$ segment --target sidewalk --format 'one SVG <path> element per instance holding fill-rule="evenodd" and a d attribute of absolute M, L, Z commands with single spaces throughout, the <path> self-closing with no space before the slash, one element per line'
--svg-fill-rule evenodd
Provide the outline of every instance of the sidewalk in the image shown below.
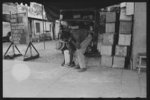
<path fill-rule="evenodd" d="M 82 73 L 77 72 L 77 70 L 73 68 L 61 67 L 59 63 L 54 63 L 58 61 L 46 63 L 36 62 L 26 62 L 15 60 L 3 60 L 3 97 L 40 97 L 44 98 L 55 97 L 107 97 L 105 98 L 114 97 L 146 97 L 146 74 L 144 73 L 139 74 L 135 71 L 120 69 L 108 68 L 99 66 L 97 67 L 89 67 L 87 71 Z M 15 69 L 18 64 L 22 64 L 21 65 L 19 69 Z"/>

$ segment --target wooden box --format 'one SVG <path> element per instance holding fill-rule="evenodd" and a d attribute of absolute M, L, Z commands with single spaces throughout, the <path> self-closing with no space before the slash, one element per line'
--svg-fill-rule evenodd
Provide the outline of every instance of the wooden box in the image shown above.
<path fill-rule="evenodd" d="M 130 35 L 132 28 L 132 22 L 130 21 L 120 21 L 119 29 L 119 33 L 129 33 Z"/>
<path fill-rule="evenodd" d="M 121 45 L 130 46 L 131 42 L 131 34 L 119 34 L 119 39 L 118 44 Z"/>
<path fill-rule="evenodd" d="M 103 44 L 110 45 L 112 45 L 114 42 L 114 33 L 104 33 L 103 36 Z"/>
<path fill-rule="evenodd" d="M 108 33 L 114 33 L 115 31 L 115 23 L 106 23 L 105 26 L 105 32 Z"/>
<path fill-rule="evenodd" d="M 106 12 L 106 22 L 116 22 L 116 12 Z"/>
<path fill-rule="evenodd" d="M 124 68 L 125 66 L 125 57 L 114 56 L 113 59 L 113 63 L 112 67 L 115 68 Z"/>
<path fill-rule="evenodd" d="M 118 56 L 123 56 L 123 57 L 127 56 L 127 46 L 124 46 L 116 45 L 115 51 L 115 55 Z"/>
<path fill-rule="evenodd" d="M 101 48 L 100 52 L 101 50 L 101 55 L 111 56 L 112 54 L 112 45 L 107 45 L 101 44 L 100 50 Z"/>
<path fill-rule="evenodd" d="M 112 56 L 101 56 L 101 65 L 104 66 L 108 67 L 112 67 Z"/>

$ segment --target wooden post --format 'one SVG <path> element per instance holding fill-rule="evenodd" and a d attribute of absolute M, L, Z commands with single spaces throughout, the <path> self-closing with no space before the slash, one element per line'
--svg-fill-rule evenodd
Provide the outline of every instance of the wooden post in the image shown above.
<path fill-rule="evenodd" d="M 44 7 L 42 3 L 42 16 L 43 26 L 43 30 L 44 42 L 44 50 L 45 48 L 45 42 L 44 29 L 44 17 L 43 13 L 44 11 Z"/>

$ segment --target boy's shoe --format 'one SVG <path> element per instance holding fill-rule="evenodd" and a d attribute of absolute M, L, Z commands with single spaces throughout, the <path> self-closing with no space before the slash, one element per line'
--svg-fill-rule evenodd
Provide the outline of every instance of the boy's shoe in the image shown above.
<path fill-rule="evenodd" d="M 80 66 L 78 65 L 73 68 L 77 69 L 80 69 Z"/>
<path fill-rule="evenodd" d="M 65 65 L 64 61 L 61 65 L 62 66 L 64 66 Z"/>
<path fill-rule="evenodd" d="M 79 72 L 83 72 L 87 70 L 87 68 L 81 68 L 77 71 Z"/>
<path fill-rule="evenodd" d="M 71 65 L 70 63 L 70 67 L 74 67 L 76 65 L 72 63 Z"/>

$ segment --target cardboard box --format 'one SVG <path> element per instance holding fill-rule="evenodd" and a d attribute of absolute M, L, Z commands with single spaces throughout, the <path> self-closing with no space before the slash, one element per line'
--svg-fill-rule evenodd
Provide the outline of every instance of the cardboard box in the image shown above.
<path fill-rule="evenodd" d="M 119 39 L 118 44 L 121 45 L 130 46 L 131 42 L 131 34 L 119 34 Z"/>
<path fill-rule="evenodd" d="M 108 67 L 112 67 L 112 56 L 101 56 L 101 65 L 104 66 Z"/>
<path fill-rule="evenodd" d="M 125 57 L 114 56 L 113 59 L 113 63 L 112 67 L 115 68 L 124 68 L 125 66 Z"/>
<path fill-rule="evenodd" d="M 116 12 L 106 12 L 106 22 L 116 22 Z"/>
<path fill-rule="evenodd" d="M 104 33 L 103 36 L 103 44 L 108 45 L 112 45 L 114 42 L 114 33 Z"/>
<path fill-rule="evenodd" d="M 130 34 L 132 29 L 132 22 L 130 21 L 120 21 L 119 29 L 119 33 L 126 33 Z"/>
<path fill-rule="evenodd" d="M 100 52 L 101 50 L 101 55 L 111 56 L 112 54 L 112 45 L 107 45 L 101 44 L 100 50 L 101 48 Z"/>
<path fill-rule="evenodd" d="M 106 24 L 105 28 L 105 32 L 108 33 L 115 33 L 115 23 L 106 23 L 105 26 Z"/>
<path fill-rule="evenodd" d="M 123 56 L 123 57 L 127 56 L 127 46 L 124 46 L 116 45 L 115 51 L 115 55 L 118 56 Z"/>
<path fill-rule="evenodd" d="M 126 8 L 121 8 L 120 11 L 120 20 L 125 21 L 132 21 L 132 16 L 130 15 L 126 15 Z"/>

